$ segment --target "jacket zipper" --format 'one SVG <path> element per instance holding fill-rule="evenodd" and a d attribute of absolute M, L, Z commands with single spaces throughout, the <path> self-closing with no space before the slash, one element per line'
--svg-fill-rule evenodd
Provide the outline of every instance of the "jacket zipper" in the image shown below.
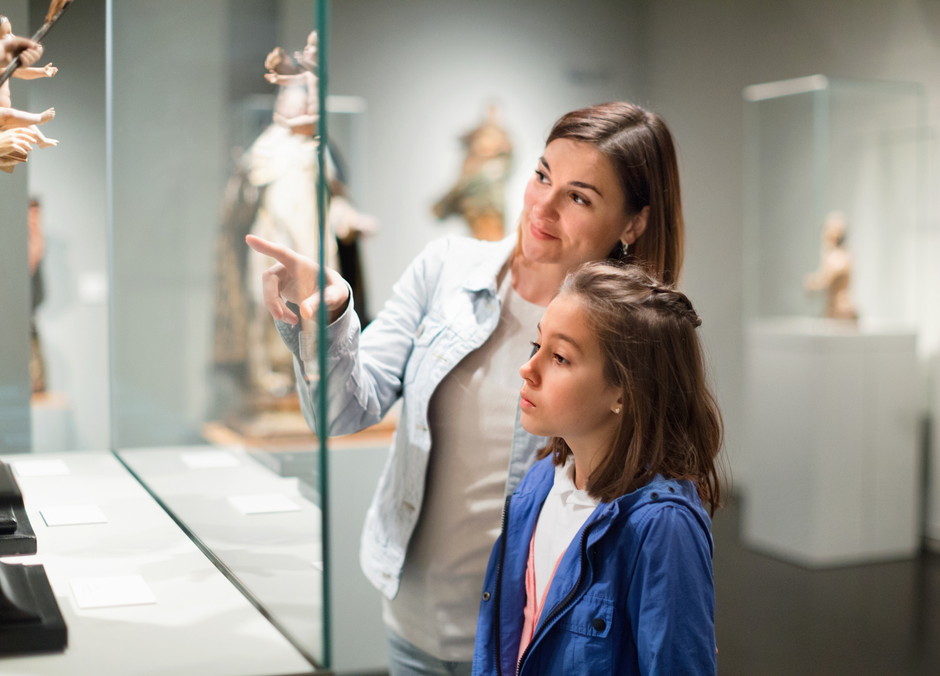
<path fill-rule="evenodd" d="M 500 607 L 502 566 L 505 554 L 506 528 L 508 521 L 508 514 L 510 505 L 511 495 L 505 497 L 505 499 L 502 517 L 500 547 L 500 550 L 497 562 L 493 595 L 494 607 L 494 638 L 495 664 L 497 676 L 501 676 L 500 627 Z"/>
<path fill-rule="evenodd" d="M 555 605 L 544 621 L 539 623 L 541 629 L 548 627 L 551 622 L 563 612 L 574 600 L 582 583 L 584 576 L 585 570 L 590 564 L 586 552 L 586 542 L 587 534 L 597 522 L 596 520 L 582 531 L 579 546 L 582 563 L 576 583 L 562 601 Z M 521 667 L 531 650 L 541 632 L 537 629 L 517 664 L 516 675 L 517 676 L 521 673 Z"/>

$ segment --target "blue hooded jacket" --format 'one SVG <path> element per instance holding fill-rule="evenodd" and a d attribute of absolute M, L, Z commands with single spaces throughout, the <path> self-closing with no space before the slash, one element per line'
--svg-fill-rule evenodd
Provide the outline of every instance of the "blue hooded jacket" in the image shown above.
<path fill-rule="evenodd" d="M 630 674 L 707 675 L 717 673 L 710 521 L 692 482 L 657 478 L 641 489 L 596 507 L 563 555 L 553 579 L 533 638 L 518 664 L 517 659 L 524 618 L 526 569 L 530 540 L 543 503 L 554 482 L 554 467 L 549 457 L 536 463 L 504 505 L 503 530 L 492 551 L 484 582 L 473 661 L 473 675 L 568 676 L 575 674 Z"/>

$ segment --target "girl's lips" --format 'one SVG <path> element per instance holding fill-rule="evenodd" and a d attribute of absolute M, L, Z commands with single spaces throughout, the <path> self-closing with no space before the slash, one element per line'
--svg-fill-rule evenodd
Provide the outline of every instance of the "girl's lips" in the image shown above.
<path fill-rule="evenodd" d="M 524 394 L 520 393 L 520 408 L 525 409 L 536 407 L 530 400 L 526 398 Z"/>

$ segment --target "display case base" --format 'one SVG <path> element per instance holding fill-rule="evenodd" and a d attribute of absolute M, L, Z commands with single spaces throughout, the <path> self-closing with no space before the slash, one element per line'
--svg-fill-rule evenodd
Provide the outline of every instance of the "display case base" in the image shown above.
<path fill-rule="evenodd" d="M 38 652 L 59 652 L 64 650 L 67 644 L 67 628 L 46 575 L 43 566 L 0 563 L 0 654 L 9 655 Z"/>

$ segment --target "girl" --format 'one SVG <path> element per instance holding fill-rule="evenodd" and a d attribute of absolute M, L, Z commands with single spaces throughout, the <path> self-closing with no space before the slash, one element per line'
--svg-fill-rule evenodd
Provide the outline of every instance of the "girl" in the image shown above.
<path fill-rule="evenodd" d="M 390 676 L 467 675 L 471 670 L 481 582 L 499 528 L 501 507 L 547 440 L 528 433 L 520 426 L 516 369 L 531 351 L 524 328 L 535 325 L 568 273 L 585 262 L 611 258 L 641 262 L 665 282 L 677 279 L 681 271 L 684 237 L 678 168 L 672 134 L 660 117 L 631 103 L 614 102 L 572 111 L 556 121 L 526 187 L 518 232 L 498 243 L 451 237 L 431 242 L 396 283 L 390 299 L 366 329 L 361 331 L 348 285 L 329 269 L 324 294 L 331 322 L 328 328 L 328 431 L 332 435 L 353 433 L 379 422 L 400 398 L 402 405 L 394 441 L 365 522 L 359 557 L 367 578 L 383 593 L 383 618 L 387 628 Z M 315 427 L 319 381 L 307 376 L 300 354 L 300 321 L 288 303 L 297 304 L 302 319 L 314 318 L 319 300 L 314 262 L 288 248 L 251 236 L 247 244 L 278 262 L 263 275 L 264 300 L 294 358 L 301 401 L 309 423 Z"/>
<path fill-rule="evenodd" d="M 687 298 L 633 266 L 623 267 L 591 262 L 569 276 L 543 316 L 533 357 L 522 366 L 521 423 L 528 432 L 553 438 L 503 508 L 503 530 L 493 550 L 484 582 L 474 657 L 473 674 L 619 674 L 712 674 L 717 671 L 713 616 L 712 545 L 709 514 L 719 505 L 719 483 L 716 460 L 721 441 L 721 417 L 706 383 L 701 350 L 694 330 L 701 322 Z"/>

